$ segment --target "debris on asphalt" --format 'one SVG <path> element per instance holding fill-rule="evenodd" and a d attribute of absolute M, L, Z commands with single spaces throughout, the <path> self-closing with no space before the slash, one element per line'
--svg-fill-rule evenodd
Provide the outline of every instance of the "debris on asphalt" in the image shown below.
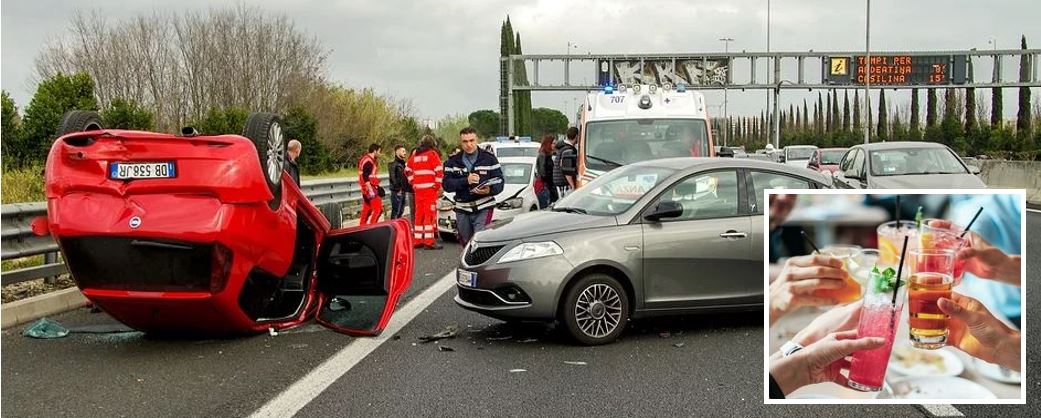
<path fill-rule="evenodd" d="M 477 350 L 482 350 L 485 348 L 481 346 L 479 346 L 478 345 Z"/>
<path fill-rule="evenodd" d="M 564 363 L 569 365 L 586 366 L 587 364 L 586 362 L 582 361 L 564 361 Z"/>
<path fill-rule="evenodd" d="M 306 348 L 310 345 L 302 343 L 301 343 L 299 344 L 293 344 L 289 345 L 289 348 L 296 349 L 301 349 Z"/>
<path fill-rule="evenodd" d="M 538 340 L 534 338 L 529 338 L 521 340 L 517 341 L 520 343 L 528 343 L 537 342 Z"/>
<path fill-rule="evenodd" d="M 671 337 L 671 333 L 669 332 L 663 332 L 659 333 L 659 335 L 660 338 L 669 338 Z"/>
<path fill-rule="evenodd" d="M 525 369 L 512 369 L 508 371 L 511 373 L 516 373 L 527 372 L 527 370 Z"/>
<path fill-rule="evenodd" d="M 444 346 L 439 346 L 438 349 L 442 352 L 451 352 L 455 351 L 452 347 Z"/>
<path fill-rule="evenodd" d="M 513 338 L 513 336 L 504 336 L 500 337 L 487 337 L 486 340 L 491 341 L 501 341 L 508 340 Z"/>
<path fill-rule="evenodd" d="M 431 335 L 418 337 L 424 343 L 450 338 L 454 338 L 458 334 L 459 330 L 458 326 L 454 325 L 450 325 L 440 332 Z"/>
<path fill-rule="evenodd" d="M 401 336 L 399 335 L 395 335 L 391 337 L 393 341 L 394 340 L 400 340 L 401 338 Z"/>
<path fill-rule="evenodd" d="M 52 339 L 65 337 L 69 334 L 69 330 L 56 322 L 45 317 L 38 320 L 24 330 L 23 335 L 33 338 L 44 339 Z"/>
<path fill-rule="evenodd" d="M 676 343 L 672 345 L 677 348 L 681 348 L 686 345 L 685 344 L 685 343 Z"/>
<path fill-rule="evenodd" d="M 273 337 L 278 335 L 278 332 L 273 327 L 269 327 L 268 330 L 269 335 Z"/>

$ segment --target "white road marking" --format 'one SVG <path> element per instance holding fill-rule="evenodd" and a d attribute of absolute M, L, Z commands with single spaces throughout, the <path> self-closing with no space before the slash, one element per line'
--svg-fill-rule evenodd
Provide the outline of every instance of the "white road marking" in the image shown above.
<path fill-rule="evenodd" d="M 923 404 L 921 406 L 931 413 L 933 416 L 940 417 L 960 416 L 964 416 L 960 411 L 953 406 L 947 404 L 933 405 L 929 405 Z"/>
<path fill-rule="evenodd" d="M 1028 208 L 1026 209 L 1028 212 L 1041 213 L 1041 210 Z"/>
<path fill-rule="evenodd" d="M 451 272 L 437 281 L 401 308 L 397 310 L 385 330 L 377 337 L 357 338 L 320 365 L 315 368 L 251 415 L 251 418 L 268 417 L 286 417 L 293 416 L 337 380 L 349 371 L 368 355 L 391 338 L 448 290 L 455 285 L 455 273 Z"/>

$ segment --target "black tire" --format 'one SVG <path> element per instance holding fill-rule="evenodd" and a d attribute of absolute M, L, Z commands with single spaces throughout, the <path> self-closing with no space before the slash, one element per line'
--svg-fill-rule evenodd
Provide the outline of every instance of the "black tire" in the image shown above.
<path fill-rule="evenodd" d="M 283 133 L 282 121 L 279 115 L 271 113 L 253 113 L 248 118 L 245 125 L 243 136 L 251 140 L 255 146 L 264 177 L 273 196 L 268 206 L 273 210 L 277 209 L 281 203 L 282 180 L 285 164 L 287 142 Z"/>
<path fill-rule="evenodd" d="M 570 286 L 563 298 L 559 313 L 559 320 L 572 338 L 577 342 L 584 345 L 600 345 L 609 343 L 617 339 L 624 331 L 627 326 L 630 313 L 630 302 L 624 288 L 617 279 L 609 275 L 600 273 L 593 273 L 580 278 Z M 587 302 L 582 304 L 588 307 L 587 318 L 584 323 L 580 324 L 578 308 L 580 296 Z M 601 308 L 593 307 L 598 300 L 602 304 Z M 600 294 L 607 296 L 602 298 L 595 297 Z M 590 324 L 602 323 L 602 327 Z M 607 290 L 613 291 L 613 298 Z M 601 320 L 595 320 L 599 314 Z M 608 326 L 612 323 L 613 318 L 613 327 Z"/>
<path fill-rule="evenodd" d="M 340 229 L 343 225 L 342 207 L 337 203 L 329 203 L 321 206 L 321 211 L 326 218 L 330 223 L 332 229 Z"/>
<path fill-rule="evenodd" d="M 71 110 L 64 114 L 60 123 L 58 132 L 60 137 L 68 134 L 78 132 L 102 130 L 103 129 L 100 116 L 97 111 Z"/>
<path fill-rule="evenodd" d="M 450 242 L 455 242 L 457 241 L 457 237 L 455 234 L 443 232 L 439 232 L 442 241 L 447 242 L 452 241 Z"/>

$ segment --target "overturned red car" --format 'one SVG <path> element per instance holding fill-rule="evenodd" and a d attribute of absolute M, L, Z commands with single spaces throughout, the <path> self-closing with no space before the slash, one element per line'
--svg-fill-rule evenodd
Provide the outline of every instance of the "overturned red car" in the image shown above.
<path fill-rule="evenodd" d="M 336 230 L 283 170 L 286 142 L 279 116 L 264 112 L 249 116 L 243 135 L 204 136 L 187 127 L 179 135 L 103 129 L 96 112 L 71 111 L 63 118 L 60 137 L 53 144 L 46 165 L 47 223 L 36 226 L 56 238 L 70 273 L 85 296 L 114 318 L 136 329 L 153 333 L 240 334 L 292 327 L 316 317 L 319 323 L 344 333 L 375 336 L 385 328 L 400 296 L 411 283 L 413 266 L 411 234 L 404 220 Z"/>

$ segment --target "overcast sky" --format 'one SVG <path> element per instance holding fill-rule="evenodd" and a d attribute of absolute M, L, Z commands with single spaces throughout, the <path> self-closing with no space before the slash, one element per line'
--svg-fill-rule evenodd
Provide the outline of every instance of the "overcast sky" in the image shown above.
<path fill-rule="evenodd" d="M 355 87 L 372 87 L 382 93 L 412 99 L 421 118 L 434 118 L 481 109 L 497 109 L 499 37 L 500 23 L 509 13 L 514 29 L 520 32 L 525 53 L 564 54 L 569 41 L 578 45 L 571 53 L 701 53 L 722 51 L 721 36 L 734 38 L 730 50 L 764 51 L 766 47 L 767 0 L 661 1 L 604 0 L 478 1 L 444 0 L 342 0 L 246 1 L 270 12 L 287 14 L 301 29 L 318 37 L 330 51 L 327 71 L 330 79 Z M 989 49 L 993 38 L 999 48 L 1018 48 L 1023 33 L 1034 48 L 1041 44 L 1041 0 L 876 0 L 872 2 L 872 50 L 940 50 Z M 117 0 L 4 0 L 0 6 L 2 22 L 2 86 L 23 109 L 34 92 L 33 63 L 43 44 L 66 33 L 69 19 L 77 7 L 91 7 L 117 20 L 144 13 L 195 10 L 236 5 L 236 1 L 165 0 L 139 1 Z M 865 11 L 863 2 L 826 0 L 772 0 L 771 51 L 798 51 L 861 50 L 864 46 Z M 765 104 L 764 91 L 729 92 L 729 114 L 758 114 Z M 534 93 L 533 105 L 572 110 L 574 93 Z M 1005 115 L 1014 116 L 1016 95 L 1011 90 L 1005 93 Z M 782 103 L 801 102 L 807 93 L 783 92 Z M 571 75 L 574 84 L 595 77 L 590 71 Z M 708 92 L 709 103 L 722 104 L 722 93 Z M 989 65 L 976 67 L 977 78 L 990 76 Z M 1013 75 L 1019 64 L 1006 63 L 1006 69 Z M 545 70 L 542 81 L 554 78 Z M 899 98 L 905 100 L 910 94 L 900 93 Z"/>

